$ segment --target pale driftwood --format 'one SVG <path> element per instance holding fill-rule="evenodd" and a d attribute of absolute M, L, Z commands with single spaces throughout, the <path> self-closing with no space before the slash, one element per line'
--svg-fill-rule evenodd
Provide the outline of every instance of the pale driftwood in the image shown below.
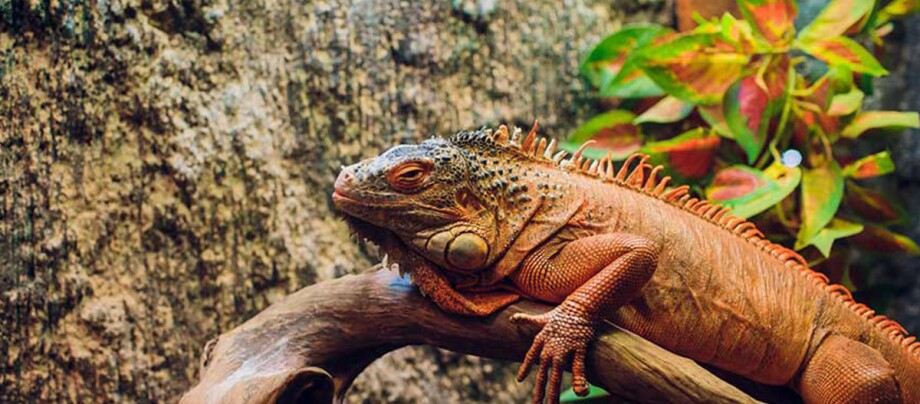
<path fill-rule="evenodd" d="M 225 403 L 318 402 L 340 401 L 354 377 L 370 362 L 387 352 L 406 345 L 428 344 L 459 352 L 506 360 L 521 360 L 537 330 L 522 328 L 509 322 L 509 317 L 516 312 L 536 313 L 547 310 L 548 306 L 530 302 L 518 303 L 488 318 L 474 318 L 451 315 L 440 310 L 408 283 L 389 271 L 380 270 L 372 273 L 350 276 L 304 288 L 270 307 L 245 323 L 208 344 L 203 355 L 199 384 L 182 398 L 182 403 L 221 402 Z M 673 354 L 627 331 L 612 328 L 603 333 L 589 357 L 589 376 L 591 380 L 620 396 L 639 401 L 672 402 L 756 402 L 753 398 L 690 360 Z"/>

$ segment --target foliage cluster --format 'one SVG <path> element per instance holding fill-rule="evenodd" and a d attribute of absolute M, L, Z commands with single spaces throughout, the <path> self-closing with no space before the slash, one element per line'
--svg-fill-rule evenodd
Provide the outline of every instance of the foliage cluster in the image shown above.
<path fill-rule="evenodd" d="M 638 150 L 652 156 L 652 162 L 666 165 L 669 175 L 684 182 L 699 184 L 696 189 L 711 200 L 731 207 L 736 215 L 754 220 L 769 238 L 803 251 L 814 265 L 833 262 L 837 272 L 829 275 L 852 286 L 843 268 L 853 246 L 867 251 L 920 253 L 920 249 L 911 239 L 890 230 L 889 226 L 907 221 L 902 205 L 864 180 L 893 172 L 894 165 L 887 149 L 858 157 L 857 152 L 878 147 L 875 138 L 889 132 L 920 126 L 917 112 L 863 111 L 864 97 L 872 92 L 873 79 L 888 73 L 876 56 L 882 54 L 883 38 L 893 30 L 892 21 L 920 9 L 920 0 L 896 0 L 881 5 L 872 0 L 832 0 L 809 21 L 801 21 L 796 0 L 738 0 L 741 19 L 726 13 L 721 19 L 701 20 L 696 30 L 680 33 L 659 25 L 629 26 L 606 38 L 591 51 L 581 69 L 603 101 L 616 107 L 591 119 L 575 131 L 563 147 L 573 150 L 588 140 L 596 141 L 584 154 L 595 159 L 610 154 L 618 160 Z M 832 249 L 834 241 L 849 238 Z"/>

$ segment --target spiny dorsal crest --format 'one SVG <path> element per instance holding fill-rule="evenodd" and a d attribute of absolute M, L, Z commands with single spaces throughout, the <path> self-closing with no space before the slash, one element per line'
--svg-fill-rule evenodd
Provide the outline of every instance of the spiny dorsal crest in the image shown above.
<path fill-rule="evenodd" d="M 677 197 L 687 194 L 688 187 L 679 187 L 666 194 L 665 190 L 671 177 L 667 176 L 659 179 L 658 175 L 665 168 L 661 166 L 653 166 L 647 163 L 649 156 L 642 154 L 635 154 L 629 157 L 620 168 L 616 169 L 612 158 L 608 156 L 600 160 L 594 160 L 583 156 L 583 151 L 595 141 L 585 142 L 570 158 L 566 159 L 569 153 L 564 150 L 557 150 L 558 142 L 554 139 L 550 140 L 536 135 L 538 127 L 536 121 L 527 136 L 521 139 L 521 131 L 518 127 L 511 131 L 503 124 L 495 131 L 484 128 L 477 131 L 465 131 L 457 133 L 449 140 L 456 145 L 473 148 L 477 153 L 490 152 L 497 154 L 508 153 L 537 162 L 549 164 L 559 169 L 599 178 L 606 182 L 612 182 L 662 197 Z"/>
<path fill-rule="evenodd" d="M 518 127 L 511 131 L 503 124 L 495 131 L 484 128 L 474 132 L 461 132 L 450 139 L 452 143 L 462 146 L 470 146 L 482 153 L 485 147 L 496 153 L 510 153 L 566 171 L 585 175 L 632 189 L 667 202 L 714 224 L 748 241 L 782 262 L 785 267 L 796 270 L 816 285 L 838 299 L 844 306 L 871 323 L 909 352 L 920 357 L 920 343 L 915 336 L 909 336 L 901 325 L 883 315 L 878 315 L 866 305 L 856 302 L 849 291 L 841 285 L 831 285 L 825 275 L 809 268 L 804 258 L 794 251 L 766 239 L 753 223 L 732 214 L 730 208 L 691 196 L 688 185 L 667 189 L 670 177 L 657 178 L 664 166 L 648 164 L 649 155 L 638 153 L 629 156 L 617 171 L 610 154 L 599 160 L 583 157 L 583 151 L 595 141 L 585 142 L 568 160 L 566 151 L 557 149 L 557 143 L 555 139 L 549 141 L 536 135 L 538 125 L 536 121 L 528 134 L 521 141 L 521 131 Z"/>

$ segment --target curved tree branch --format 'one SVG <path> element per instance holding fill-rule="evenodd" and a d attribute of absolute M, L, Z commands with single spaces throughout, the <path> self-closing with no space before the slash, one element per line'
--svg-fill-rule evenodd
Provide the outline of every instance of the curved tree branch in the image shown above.
<path fill-rule="evenodd" d="M 474 318 L 451 315 L 440 310 L 408 283 L 390 271 L 380 271 L 347 277 L 307 287 L 276 303 L 245 323 L 208 344 L 203 352 L 199 384 L 181 398 L 183 403 L 221 402 L 226 403 L 262 403 L 299 401 L 316 402 L 341 401 L 353 379 L 371 362 L 387 352 L 406 345 L 428 344 L 459 352 L 506 360 L 521 360 L 538 329 L 521 329 L 507 319 L 516 312 L 536 313 L 548 310 L 549 306 L 531 302 L 517 303 L 488 318 Z M 756 402 L 752 397 L 714 375 L 693 361 L 673 354 L 627 331 L 613 328 L 602 334 L 589 355 L 589 379 L 619 396 L 641 401 L 689 402 Z"/>

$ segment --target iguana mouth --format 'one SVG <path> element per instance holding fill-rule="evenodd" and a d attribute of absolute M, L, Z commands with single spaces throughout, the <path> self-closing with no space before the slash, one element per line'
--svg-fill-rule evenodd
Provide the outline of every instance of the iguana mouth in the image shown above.
<path fill-rule="evenodd" d="M 332 193 L 333 202 L 338 209 L 348 212 L 349 207 L 360 207 L 362 208 L 373 207 L 378 210 L 382 210 L 386 209 L 391 210 L 398 208 L 409 209 L 415 207 L 412 203 L 384 201 L 378 198 L 366 197 L 359 198 L 348 195 L 347 193 L 337 190 Z"/>
<path fill-rule="evenodd" d="M 360 206 L 362 207 L 370 205 L 383 208 L 399 206 L 401 205 L 398 203 L 389 203 L 374 199 L 370 196 L 364 196 L 360 199 L 357 197 L 350 194 L 346 191 L 336 189 L 332 195 L 333 201 L 337 208 L 344 210 L 349 206 Z"/>
<path fill-rule="evenodd" d="M 367 200 L 363 198 L 359 199 L 351 196 L 346 192 L 335 190 L 332 195 L 333 202 L 337 210 L 343 213 L 347 217 L 359 220 L 372 226 L 374 232 L 385 231 L 392 231 L 373 223 L 373 221 L 384 222 L 386 218 L 399 213 L 421 211 L 431 220 L 443 223 L 448 223 L 458 220 L 462 216 L 455 209 L 435 207 L 417 203 L 385 201 Z M 363 231 L 361 236 L 369 238 Z"/>

